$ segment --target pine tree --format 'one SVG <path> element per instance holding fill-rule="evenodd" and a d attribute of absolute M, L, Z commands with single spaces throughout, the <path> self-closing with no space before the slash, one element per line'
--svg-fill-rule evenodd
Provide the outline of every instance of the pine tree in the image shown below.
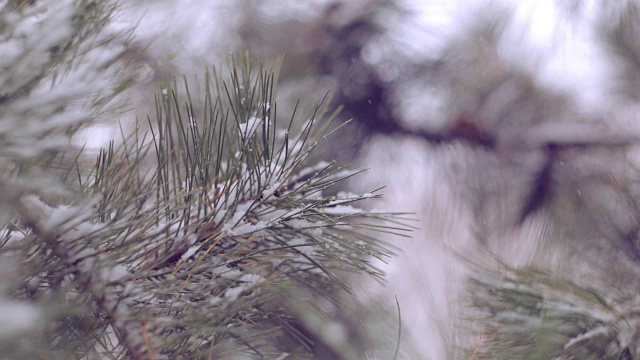
<path fill-rule="evenodd" d="M 406 228 L 391 214 L 359 210 L 352 203 L 380 197 L 379 189 L 366 194 L 328 193 L 338 182 L 359 174 L 331 163 L 314 160 L 314 148 L 334 130 L 328 130 L 337 112 L 328 112 L 324 101 L 307 113 L 302 107 L 283 117 L 276 110 L 276 74 L 244 54 L 229 61 L 229 77 L 209 69 L 200 82 L 172 80 L 165 82 L 155 98 L 156 112 L 139 121 L 130 134 L 122 127 L 122 139 L 93 154 L 71 146 L 70 137 L 79 129 L 98 120 L 114 121 L 123 109 L 119 102 L 135 79 L 135 59 L 126 56 L 131 33 L 115 31 L 107 24 L 117 5 L 108 1 L 70 0 L 55 2 L 6 1 L 0 4 L 0 40 L 1 66 L 0 119 L 2 135 L 0 142 L 2 231 L 1 242 L 0 346 L 2 358 L 48 359 L 303 358 L 363 358 L 367 346 L 364 335 L 353 332 L 354 327 L 330 315 L 340 313 L 338 298 L 349 292 L 348 273 L 365 273 L 379 278 L 384 275 L 372 265 L 372 259 L 386 260 L 390 253 L 388 246 L 376 238 L 380 232 L 402 233 Z"/>

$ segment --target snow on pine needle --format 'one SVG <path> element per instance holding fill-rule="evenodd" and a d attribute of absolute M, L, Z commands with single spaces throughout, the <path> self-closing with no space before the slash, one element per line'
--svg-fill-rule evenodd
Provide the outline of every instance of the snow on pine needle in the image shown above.
<path fill-rule="evenodd" d="M 549 359 L 623 359 L 625 353 L 634 348 L 634 342 L 638 335 L 638 327 L 640 323 L 638 298 L 632 296 L 621 302 L 593 288 L 573 282 L 534 268 L 514 269 L 502 264 L 500 272 L 483 270 L 475 275 L 470 281 L 468 300 L 471 306 L 467 323 L 463 323 L 471 340 L 468 347 L 461 354 L 463 358 L 484 359 L 542 358 Z"/>
<path fill-rule="evenodd" d="M 201 99 L 197 98 L 185 79 L 182 86 L 165 86 L 156 97 L 156 114 L 147 118 L 150 131 L 144 134 L 138 129 L 117 148 L 113 143 L 96 157 L 94 168 L 86 169 L 78 163 L 78 178 L 84 199 L 74 205 L 49 206 L 36 197 L 23 198 L 25 224 L 15 235 L 33 243 L 34 251 L 27 261 L 35 265 L 55 256 L 48 272 L 33 273 L 27 282 L 37 284 L 27 296 L 53 290 L 59 297 L 70 298 L 77 308 L 87 307 L 93 314 L 92 326 L 87 328 L 72 317 L 60 317 L 58 331 L 53 333 L 77 358 L 92 352 L 124 352 L 134 359 L 187 357 L 192 358 L 220 357 L 232 354 L 250 357 L 276 357 L 285 352 L 312 352 L 313 342 L 299 314 L 316 313 L 323 318 L 322 308 L 335 303 L 333 293 L 350 290 L 344 275 L 349 272 L 364 272 L 379 278 L 384 275 L 372 265 L 372 259 L 386 260 L 390 254 L 389 247 L 374 236 L 379 232 L 405 233 L 406 229 L 393 214 L 372 213 L 356 208 L 357 201 L 378 198 L 377 190 L 362 196 L 344 193 L 329 197 L 325 192 L 341 181 L 358 174 L 331 163 L 310 161 L 317 143 L 330 135 L 329 126 L 336 113 L 326 115 L 324 102 L 318 105 L 298 130 L 295 112 L 285 123 L 279 123 L 275 98 L 275 75 L 246 59 L 232 64 L 230 80 L 220 81 L 214 72 L 206 72 Z M 340 342 L 331 350 L 348 359 L 358 352 L 348 342 Z M 76 334 L 96 338 L 98 342 L 88 349 Z M 44 245 L 35 240 L 40 237 L 45 238 Z"/>

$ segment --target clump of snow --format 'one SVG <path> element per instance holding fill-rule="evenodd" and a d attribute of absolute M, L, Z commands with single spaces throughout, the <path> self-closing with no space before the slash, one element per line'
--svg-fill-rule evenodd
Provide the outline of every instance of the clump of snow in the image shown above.
<path fill-rule="evenodd" d="M 127 282 L 122 293 L 124 297 L 125 296 L 130 296 L 136 292 L 140 290 L 139 289 L 133 282 Z"/>
<path fill-rule="evenodd" d="M 121 265 L 116 265 L 111 267 L 101 269 L 102 277 L 107 283 L 116 282 L 128 277 L 129 273 L 127 269 Z"/>
<path fill-rule="evenodd" d="M 240 133 L 244 139 L 246 139 L 250 138 L 254 135 L 262 121 L 262 119 L 255 117 L 251 117 L 251 118 L 247 120 L 247 122 L 238 125 Z"/>
<path fill-rule="evenodd" d="M 246 202 L 241 204 L 236 207 L 235 211 L 229 220 L 223 225 L 222 230 L 228 232 L 233 231 L 233 227 L 245 218 L 253 202 Z"/>
<path fill-rule="evenodd" d="M 224 266 L 218 266 L 212 269 L 212 276 L 218 276 L 222 277 L 226 279 L 235 280 L 239 279 L 243 274 L 240 270 L 233 268 L 235 269 L 230 269 Z"/>
<path fill-rule="evenodd" d="M 357 208 L 347 205 L 338 205 L 336 206 L 323 208 L 322 211 L 327 214 L 348 215 L 352 215 L 360 213 L 364 212 L 363 211 L 362 209 Z"/>
<path fill-rule="evenodd" d="M 226 209 L 219 209 L 216 213 L 213 220 L 216 224 L 220 223 L 225 215 L 226 215 L 227 211 Z"/>
<path fill-rule="evenodd" d="M 249 284 L 253 286 L 263 281 L 265 279 L 261 276 L 256 274 L 246 273 L 241 276 L 239 280 Z"/>
<path fill-rule="evenodd" d="M 66 224 L 77 217 L 79 213 L 78 209 L 71 206 L 63 205 L 54 209 L 50 208 L 49 217 L 48 215 L 47 221 L 43 224 L 43 228 L 47 229 L 51 231 L 59 230 L 60 227 Z"/>
<path fill-rule="evenodd" d="M 231 288 L 227 289 L 224 296 L 226 301 L 228 302 L 237 300 L 243 292 L 249 291 L 257 284 L 263 281 L 264 279 L 262 276 L 254 274 L 245 273 L 237 280 L 241 282 L 241 285 Z"/>
<path fill-rule="evenodd" d="M 86 257 L 79 261 L 76 267 L 80 272 L 85 273 L 91 273 L 96 264 L 96 258 L 93 256 L 89 256 L 91 257 Z"/>
<path fill-rule="evenodd" d="M 186 252 L 185 252 L 181 255 L 180 260 L 182 262 L 189 258 L 194 254 L 195 254 L 200 247 L 199 243 L 198 245 L 194 245 L 188 248 Z"/>
<path fill-rule="evenodd" d="M 6 246 L 13 244 L 11 243 L 16 243 L 24 239 L 25 235 L 23 232 L 19 231 L 11 231 L 8 235 L 8 240 L 5 245 Z"/>
<path fill-rule="evenodd" d="M 208 302 L 209 302 L 210 305 L 213 306 L 217 305 L 223 302 L 223 299 L 221 297 L 217 296 L 215 297 L 211 297 Z"/>
<path fill-rule="evenodd" d="M 249 222 L 241 225 L 235 228 L 227 230 L 227 234 L 234 236 L 239 236 L 257 232 L 264 229 L 268 227 L 268 222 L 260 221 L 254 224 Z"/>
<path fill-rule="evenodd" d="M 316 235 L 321 235 L 322 231 L 321 227 L 325 226 L 325 223 L 321 222 L 311 222 L 307 220 L 303 219 L 292 219 L 288 221 L 287 220 L 287 224 L 295 229 L 305 229 L 309 232 Z"/>
<path fill-rule="evenodd" d="M 234 288 L 227 289 L 225 293 L 225 297 L 226 301 L 231 302 L 232 302 L 238 299 L 242 293 L 246 290 L 245 286 L 242 285 Z"/>
<path fill-rule="evenodd" d="M 276 190 L 282 186 L 282 182 L 280 181 L 281 182 L 276 182 L 266 187 L 265 188 L 262 193 L 263 198 L 265 198 L 265 199 L 272 195 Z"/>
<path fill-rule="evenodd" d="M 607 336 L 610 333 L 611 329 L 605 326 L 598 326 L 598 327 L 577 336 L 573 338 L 564 345 L 564 349 L 568 349 L 568 348 L 573 346 L 582 341 L 597 337 Z"/>
<path fill-rule="evenodd" d="M 52 48 L 59 44 L 71 34 L 71 18 L 74 8 L 73 2 L 67 1 L 61 1 L 57 3 L 50 3 L 46 6 L 36 3 L 36 8 L 27 10 L 27 15 L 22 17 L 14 16 L 3 16 L 4 26 L 9 28 L 12 36 L 0 42 L 0 51 L 3 55 L 0 59 L 0 68 L 3 74 L 0 85 L 1 91 L 0 96 L 13 93 L 29 82 L 38 77 L 46 63 L 50 60 Z"/>
<path fill-rule="evenodd" d="M 323 332 L 324 338 L 328 340 L 331 344 L 336 344 L 340 343 L 344 341 L 348 338 L 347 332 L 344 326 L 337 322 L 332 322 L 323 328 Z"/>
<path fill-rule="evenodd" d="M 2 314 L 2 321 L 0 321 L 0 338 L 14 336 L 18 333 L 28 330 L 36 325 L 42 314 L 34 307 L 24 303 L 0 298 L 0 314 Z"/>

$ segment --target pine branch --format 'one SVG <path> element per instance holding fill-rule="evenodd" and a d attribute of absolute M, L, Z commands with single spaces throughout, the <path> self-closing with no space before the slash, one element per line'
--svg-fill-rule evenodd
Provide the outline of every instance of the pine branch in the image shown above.
<path fill-rule="evenodd" d="M 206 73 L 202 84 L 172 81 L 156 97 L 156 114 L 147 118 L 150 129 L 144 133 L 139 125 L 116 145 L 114 140 L 95 157 L 69 146 L 69 137 L 80 127 L 102 117 L 116 114 L 118 104 L 113 101 L 135 78 L 122 55 L 129 40 L 126 33 L 112 33 L 106 26 L 116 6 L 111 2 L 69 0 L 53 4 L 45 2 L 6 2 L 0 5 L 0 47 L 9 51 L 0 64 L 6 70 L 0 78 L 0 136 L 1 186 L 3 190 L 0 248 L 4 268 L 9 258 L 17 259 L 0 283 L 0 306 L 23 305 L 25 324 L 0 335 L 0 342 L 12 358 L 136 358 L 224 358 L 229 356 L 276 358 L 288 353 L 309 356 L 321 347 L 333 357 L 352 358 L 364 351 L 357 335 L 341 341 L 322 335 L 335 324 L 327 315 L 339 311 L 338 295 L 351 291 L 346 278 L 351 271 L 380 278 L 384 274 L 372 265 L 372 259 L 386 260 L 390 255 L 389 247 L 375 237 L 379 232 L 406 233 L 406 229 L 392 214 L 368 213 L 352 206 L 359 200 L 380 198 L 377 191 L 363 195 L 343 194 L 328 196 L 322 193 L 357 173 L 330 163 L 312 161 L 316 145 L 331 134 L 329 127 L 337 112 L 328 113 L 325 99 L 302 120 L 297 109 L 286 123 L 276 114 L 276 75 L 244 56 L 230 62 L 230 76 L 221 81 L 215 71 Z"/>
<path fill-rule="evenodd" d="M 621 302 L 615 301 L 599 290 L 583 286 L 532 268 L 517 270 L 506 267 L 504 275 L 484 270 L 471 279 L 469 290 L 471 304 L 476 311 L 471 317 L 471 332 L 477 341 L 474 348 L 465 350 L 469 354 L 474 353 L 474 359 L 532 359 L 536 358 L 563 359 L 577 358 L 584 359 L 617 359 L 631 356 L 630 349 L 636 349 L 638 305 L 637 299 L 631 298 Z"/>
<path fill-rule="evenodd" d="M 33 253 L 34 246 L 48 249 L 22 262 L 32 275 L 23 281 L 44 284 L 23 296 L 28 299 L 51 296 L 48 291 L 71 300 L 65 306 L 91 308 L 93 326 L 85 327 L 74 317 L 60 316 L 54 335 L 63 337 L 57 343 L 80 344 L 65 350 L 74 359 L 93 353 L 125 353 L 133 359 L 159 356 L 201 358 L 243 353 L 250 357 L 275 357 L 302 347 L 312 353 L 315 343 L 296 328 L 308 326 L 308 317 L 326 318 L 321 303 L 335 304 L 335 294 L 350 290 L 342 275 L 353 271 L 381 278 L 382 272 L 371 265 L 370 258 L 385 259 L 390 255 L 387 246 L 369 234 L 379 232 L 405 233 L 406 227 L 394 224 L 393 214 L 369 213 L 351 206 L 356 201 L 379 198 L 376 194 L 324 196 L 322 192 L 356 173 L 327 162 L 309 164 L 314 148 L 328 135 L 333 114 L 325 115 L 323 103 L 315 107 L 297 135 L 293 128 L 297 119 L 292 116 L 288 124 L 279 126 L 275 100 L 275 74 L 258 67 L 247 57 L 233 61 L 229 81 L 218 81 L 214 71 L 205 74 L 203 97 L 197 99 L 186 80 L 182 90 L 166 85 L 157 97 L 155 123 L 149 116 L 150 132 L 143 135 L 138 128 L 117 147 L 113 143 L 98 154 L 94 168 L 86 169 L 79 160 L 76 166 L 83 199 L 80 203 L 53 207 L 31 197 L 21 199 L 21 229 L 32 240 L 17 249 Z M 349 341 L 326 344 L 337 357 L 351 358 L 363 350 Z M 55 270 L 44 273 L 36 269 L 53 257 Z M 96 345 L 88 349 L 78 341 L 79 336 L 96 340 Z M 105 347 L 114 332 L 119 341 L 111 347 Z M 312 334 L 322 334 L 322 329 L 313 329 Z"/>

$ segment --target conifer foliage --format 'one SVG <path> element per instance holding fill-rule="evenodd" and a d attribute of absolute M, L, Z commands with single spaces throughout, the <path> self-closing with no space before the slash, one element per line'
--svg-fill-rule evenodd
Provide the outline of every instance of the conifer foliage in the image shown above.
<path fill-rule="evenodd" d="M 0 326 L 2 358 L 92 359 L 259 358 L 308 358 L 319 349 L 336 358 L 359 358 L 363 347 L 348 338 L 345 325 L 327 316 L 337 306 L 336 293 L 350 291 L 345 274 L 355 272 L 383 276 L 370 262 L 390 256 L 386 245 L 376 239 L 375 233 L 404 231 L 391 214 L 366 212 L 353 206 L 356 201 L 381 197 L 376 190 L 359 196 L 342 192 L 329 196 L 326 191 L 337 183 L 358 173 L 312 158 L 318 142 L 330 135 L 329 125 L 338 112 L 327 114 L 323 101 L 308 113 L 301 109 L 281 118 L 275 100 L 276 74 L 244 55 L 229 61 L 230 77 L 209 70 L 199 84 L 176 80 L 162 86 L 156 97 L 156 112 L 139 121 L 133 132 L 92 156 L 69 145 L 69 137 L 84 123 L 118 114 L 112 100 L 135 79 L 120 56 L 126 51 L 127 33 L 115 33 L 107 24 L 115 6 L 105 1 L 0 2 L 1 91 L 0 96 L 0 152 L 3 223 L 1 243 L 0 312 L 8 315 Z"/>

